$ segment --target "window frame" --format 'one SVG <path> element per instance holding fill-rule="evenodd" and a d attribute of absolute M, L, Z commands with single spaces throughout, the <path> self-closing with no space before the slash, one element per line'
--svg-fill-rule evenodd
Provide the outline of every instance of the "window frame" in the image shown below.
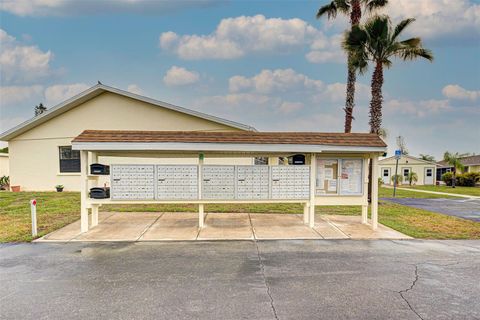
<path fill-rule="evenodd" d="M 59 171 L 57 171 L 61 174 L 73 174 L 80 173 L 81 171 L 81 165 L 80 152 L 77 150 L 72 150 L 72 146 L 64 145 L 62 146 L 58 146 L 58 151 Z M 70 150 L 70 157 L 68 158 L 63 158 L 66 154 L 61 150 L 65 148 L 69 148 Z M 75 158 L 74 154 L 79 156 Z"/>

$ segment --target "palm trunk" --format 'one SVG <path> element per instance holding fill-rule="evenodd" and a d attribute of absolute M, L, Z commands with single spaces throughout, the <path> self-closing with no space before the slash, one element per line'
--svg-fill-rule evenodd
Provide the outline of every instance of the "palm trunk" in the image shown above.
<path fill-rule="evenodd" d="M 369 120 L 370 127 L 370 132 L 378 134 L 380 130 L 382 121 L 382 102 L 383 104 L 382 88 L 384 80 L 383 77 L 383 67 L 381 61 L 376 61 L 375 69 L 372 76 L 371 89 L 371 94 L 372 96 L 370 104 L 370 122 Z"/>
<path fill-rule="evenodd" d="M 382 118 L 382 106 L 383 98 L 382 94 L 383 78 L 383 67 L 381 61 L 376 61 L 375 69 L 372 76 L 371 89 L 371 94 L 372 96 L 370 104 L 370 132 L 373 133 L 379 134 L 381 126 Z M 370 202 L 372 191 L 372 163 L 370 161 L 369 172 L 368 198 Z"/>
<path fill-rule="evenodd" d="M 355 105 L 354 102 L 355 90 L 356 74 L 354 69 L 351 65 L 351 59 L 349 54 L 348 63 L 348 74 L 347 87 L 345 107 L 344 109 L 345 113 L 345 125 L 344 127 L 345 133 L 350 133 L 352 129 L 353 114 L 353 110 Z"/>
<path fill-rule="evenodd" d="M 456 184 L 456 169 L 454 166 L 453 171 L 452 184 L 452 188 L 455 188 Z"/>
<path fill-rule="evenodd" d="M 350 133 L 352 129 L 353 114 L 353 110 L 355 105 L 354 101 L 355 95 L 355 90 L 356 76 L 355 69 L 351 67 L 351 55 L 349 55 L 348 60 L 348 73 L 346 93 L 346 98 L 344 112 L 345 110 L 345 122 L 344 129 L 345 133 Z M 360 0 L 352 0 L 351 3 L 352 9 L 350 15 L 350 20 L 351 26 L 357 25 L 360 21 L 362 12 L 361 13 L 361 9 Z"/>

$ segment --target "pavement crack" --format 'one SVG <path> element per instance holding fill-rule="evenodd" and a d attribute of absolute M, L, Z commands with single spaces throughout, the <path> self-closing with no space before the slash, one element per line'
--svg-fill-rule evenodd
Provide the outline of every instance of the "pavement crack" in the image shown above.
<path fill-rule="evenodd" d="M 415 278 L 412 283 L 410 287 L 406 289 L 402 290 L 398 292 L 403 300 L 405 301 L 409 308 L 419 319 L 424 320 L 420 315 L 413 307 L 404 295 L 405 294 L 410 291 L 413 290 L 416 284 L 419 279 L 418 270 L 418 266 L 419 265 L 415 264 Z"/>
<path fill-rule="evenodd" d="M 257 256 L 260 266 L 263 280 L 266 290 L 266 292 L 270 300 L 270 305 L 275 319 L 277 320 L 279 319 L 275 307 L 273 298 L 271 294 L 271 291 L 266 278 L 265 271 L 265 266 L 261 257 L 258 245 L 258 241 L 254 240 L 255 245 L 257 254 Z"/>

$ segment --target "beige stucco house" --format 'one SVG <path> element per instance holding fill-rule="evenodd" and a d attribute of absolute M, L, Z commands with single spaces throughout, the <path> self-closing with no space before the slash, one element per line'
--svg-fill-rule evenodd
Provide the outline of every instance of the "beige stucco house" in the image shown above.
<path fill-rule="evenodd" d="M 480 155 L 475 155 L 471 156 L 468 156 L 460 158 L 460 162 L 462 163 L 464 167 L 462 172 L 460 173 L 480 172 Z M 442 175 L 448 172 L 452 172 L 453 171 L 453 167 L 447 163 L 448 162 L 442 160 L 442 161 L 437 162 L 437 172 L 436 176 L 438 181 L 442 181 L 441 180 Z"/>
<path fill-rule="evenodd" d="M 414 183 L 417 185 L 436 185 L 436 163 L 427 161 L 407 155 L 402 155 L 398 163 L 398 169 L 397 174 L 403 176 L 403 184 L 410 184 L 407 178 L 410 172 L 417 173 L 418 181 Z M 379 176 L 382 180 L 383 184 L 389 184 L 393 185 L 392 178 L 395 174 L 396 162 L 395 156 L 379 160 L 378 164 Z"/>
<path fill-rule="evenodd" d="M 9 175 L 9 155 L 6 153 L 0 153 L 0 177 L 7 176 Z"/>
<path fill-rule="evenodd" d="M 25 122 L 0 135 L 0 141 L 7 141 L 9 149 L 9 171 L 11 186 L 20 186 L 23 191 L 53 191 L 56 185 L 64 185 L 66 191 L 80 191 L 80 152 L 71 149 L 71 141 L 85 130 L 123 130 L 186 131 L 255 131 L 253 127 L 198 112 L 159 101 L 104 85 L 98 84 L 50 109 L 44 113 Z M 145 163 L 160 164 L 165 162 L 181 164 L 196 163 L 197 159 L 184 158 L 178 159 L 164 159 L 136 158 L 135 163 Z M 102 163 L 123 163 L 129 159 L 110 157 Z M 232 161 L 237 164 L 252 164 L 253 158 L 243 158 Z M 210 164 L 221 163 L 225 159 L 209 159 Z"/>

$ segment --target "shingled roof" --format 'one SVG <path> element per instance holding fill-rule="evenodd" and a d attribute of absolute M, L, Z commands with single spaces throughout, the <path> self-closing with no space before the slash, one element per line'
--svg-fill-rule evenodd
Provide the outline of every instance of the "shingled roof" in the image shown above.
<path fill-rule="evenodd" d="M 461 158 L 460 157 L 460 161 L 464 166 L 479 165 L 480 165 L 480 155 L 475 155 L 473 156 L 469 156 Z M 448 162 L 442 160 L 442 161 L 437 162 L 437 166 L 438 165 L 441 167 L 451 167 L 451 165 L 447 163 Z"/>
<path fill-rule="evenodd" d="M 386 147 L 385 143 L 378 135 L 366 133 L 329 133 L 307 132 L 258 132 L 250 131 L 228 132 L 179 131 L 122 131 L 100 130 L 86 130 L 73 140 L 74 143 L 112 143 L 116 142 L 127 143 L 198 143 L 243 144 L 263 144 L 316 145 L 341 146 L 364 147 Z"/>

